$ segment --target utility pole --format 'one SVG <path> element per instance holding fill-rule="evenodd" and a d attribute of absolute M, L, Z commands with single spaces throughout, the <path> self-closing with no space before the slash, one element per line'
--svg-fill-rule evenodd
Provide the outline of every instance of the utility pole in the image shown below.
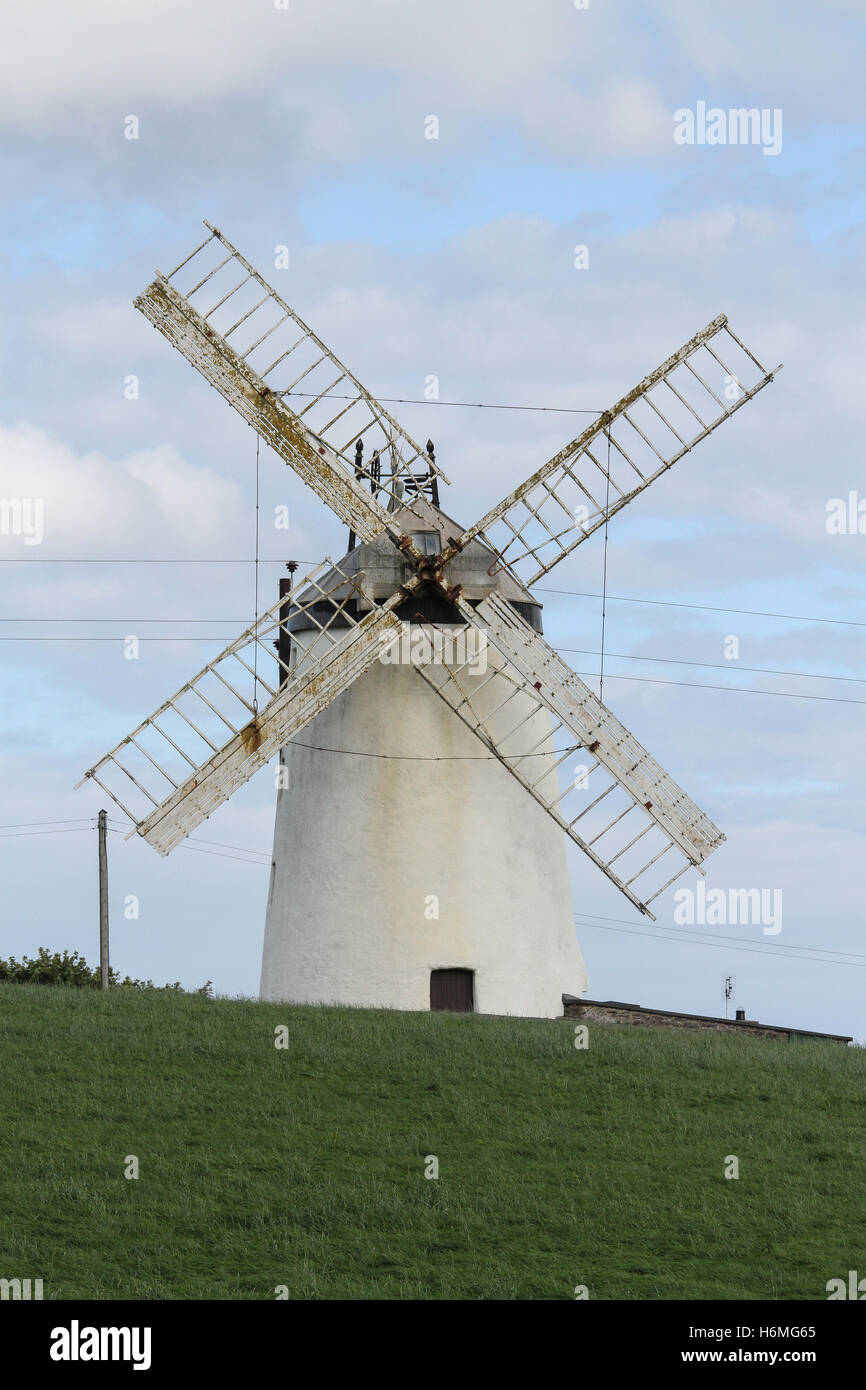
<path fill-rule="evenodd" d="M 100 810 L 98 814 L 98 855 L 99 889 L 100 947 L 100 987 L 106 990 L 109 986 L 109 934 L 108 911 L 107 854 L 106 841 L 107 837 L 106 820 L 106 810 Z"/>

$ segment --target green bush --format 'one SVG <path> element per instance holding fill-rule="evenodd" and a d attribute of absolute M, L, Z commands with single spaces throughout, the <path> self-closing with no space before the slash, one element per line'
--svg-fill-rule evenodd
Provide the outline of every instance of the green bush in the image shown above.
<path fill-rule="evenodd" d="M 100 967 L 90 967 L 81 955 L 67 951 L 51 953 L 41 946 L 35 959 L 24 956 L 20 962 L 13 958 L 0 961 L 0 983 L 71 985 L 78 988 L 100 988 Z M 156 986 L 152 980 L 144 981 L 127 976 L 121 979 L 116 970 L 110 969 L 109 976 L 111 986 L 132 988 L 140 990 L 166 990 L 187 993 L 179 982 Z M 197 990 L 189 992 L 208 997 L 212 996 L 211 982 L 209 981 Z"/>

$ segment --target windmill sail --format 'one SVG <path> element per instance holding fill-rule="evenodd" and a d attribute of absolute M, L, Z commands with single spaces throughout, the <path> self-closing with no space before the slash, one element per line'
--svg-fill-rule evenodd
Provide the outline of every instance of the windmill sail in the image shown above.
<path fill-rule="evenodd" d="M 134 830 L 165 856 L 337 696 L 346 689 L 376 660 L 389 634 L 399 634 L 400 624 L 390 611 L 400 595 L 383 607 L 375 606 L 360 618 L 356 601 L 369 605 L 360 586 L 362 575 L 346 575 L 326 561 L 318 567 L 89 770 L 81 780 L 94 780 L 134 822 Z M 288 621 L 300 619 L 315 636 L 306 635 L 303 665 L 299 675 L 273 650 L 276 637 L 289 631 Z M 260 710 L 257 705 L 260 688 L 267 698 Z"/>
<path fill-rule="evenodd" d="M 500 557 L 499 564 L 527 586 L 537 581 L 582 542 L 772 381 L 776 370 L 768 372 L 728 326 L 726 315 L 720 315 L 678 350 L 461 537 L 457 549 L 479 535 Z"/>
<path fill-rule="evenodd" d="M 725 839 L 720 831 L 555 652 L 499 595 L 493 593 L 475 608 L 463 599 L 456 600 L 463 614 L 499 653 L 502 661 L 492 665 L 485 677 L 471 677 L 468 662 L 453 667 L 432 664 L 418 668 L 420 674 L 570 837 L 640 910 L 653 918 L 648 905 L 691 866 L 699 866 Z M 548 714 L 540 723 L 535 717 L 542 710 Z"/>
<path fill-rule="evenodd" d="M 653 916 L 649 905 L 690 867 L 700 867 L 725 839 L 721 832 L 544 640 L 504 597 L 513 578 L 528 601 L 528 588 L 766 386 L 774 378 L 719 315 L 459 538 L 437 553 L 423 489 L 445 474 L 414 441 L 217 229 L 206 223 L 209 235 L 169 275 L 158 275 L 135 305 L 364 543 L 388 535 L 403 556 L 377 569 L 375 595 L 397 587 L 381 607 L 363 589 L 363 574 L 324 562 L 85 773 L 129 815 L 133 829 L 165 856 L 293 737 L 355 682 L 399 635 L 409 595 L 430 596 L 453 618 L 455 605 L 473 633 L 483 634 L 492 653 L 488 671 L 479 669 L 476 650 L 467 660 L 438 661 L 435 648 L 416 671 L 539 805 L 642 913 Z M 304 659 L 292 663 L 285 643 L 293 631 Z M 419 525 L 408 525 L 400 510 L 415 511 Z"/>
<path fill-rule="evenodd" d="M 429 475 L 449 481 L 442 471 L 215 227 L 205 223 L 211 234 L 167 276 L 159 275 L 134 304 L 356 534 L 367 541 L 386 530 L 398 538 L 387 508 Z"/>

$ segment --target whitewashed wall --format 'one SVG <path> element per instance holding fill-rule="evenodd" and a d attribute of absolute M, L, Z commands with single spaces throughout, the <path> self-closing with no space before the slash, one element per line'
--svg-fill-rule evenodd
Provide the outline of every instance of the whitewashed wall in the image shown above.
<path fill-rule="evenodd" d="M 475 970 L 475 1004 L 478 1012 L 551 1017 L 562 1014 L 561 993 L 579 994 L 587 988 L 586 972 L 575 934 L 563 833 L 411 667 L 376 664 L 285 748 L 289 787 L 279 792 L 261 979 L 262 999 L 428 1009 L 430 970 L 456 966 Z M 520 736 L 530 749 L 544 733 L 545 713 L 529 722 Z M 316 751 L 304 745 L 391 755 L 391 759 Z M 496 679 L 482 693 L 490 709 L 501 697 Z M 448 756 L 449 761 L 399 761 L 394 755 Z"/>

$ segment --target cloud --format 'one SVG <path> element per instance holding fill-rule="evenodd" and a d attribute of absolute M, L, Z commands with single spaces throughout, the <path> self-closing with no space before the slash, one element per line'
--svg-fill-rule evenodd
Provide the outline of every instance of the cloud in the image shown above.
<path fill-rule="evenodd" d="M 123 120 L 132 113 L 140 120 L 142 143 L 171 131 L 177 144 L 205 148 L 209 127 L 241 165 L 255 136 L 276 144 L 289 135 L 301 159 L 332 163 L 361 157 L 374 146 L 394 157 L 423 150 L 423 120 L 431 111 L 440 117 L 443 139 L 474 143 L 481 137 L 472 125 L 512 127 L 539 148 L 566 158 L 579 146 L 600 156 L 630 158 L 670 151 L 670 114 L 654 80 L 630 68 L 651 52 L 651 36 L 637 25 L 628 54 L 603 10 L 589 16 L 549 2 L 530 15 L 521 0 L 486 0 L 473 6 L 446 0 L 428 11 L 391 0 L 369 0 L 362 8 L 347 0 L 331 0 L 326 23 L 321 5 L 309 0 L 252 8 L 227 0 L 183 5 L 154 0 L 141 10 L 120 9 L 110 0 L 86 0 L 74 7 L 48 0 L 36 10 L 24 5 L 6 13 L 5 62 L 0 67 L 0 121 L 31 137 L 86 147 L 109 163 L 123 159 Z"/>
<path fill-rule="evenodd" d="M 200 466 L 187 463 L 170 444 L 135 451 L 116 461 L 98 453 L 78 454 L 63 441 L 35 425 L 23 424 L 0 429 L 0 471 L 6 496 L 38 498 L 44 510 L 44 539 L 39 558 L 127 555 L 141 537 L 146 536 L 152 553 L 207 553 L 226 544 L 242 498 L 237 485 Z M 8 535 L 0 538 L 3 556 L 23 554 L 23 537 Z"/>

